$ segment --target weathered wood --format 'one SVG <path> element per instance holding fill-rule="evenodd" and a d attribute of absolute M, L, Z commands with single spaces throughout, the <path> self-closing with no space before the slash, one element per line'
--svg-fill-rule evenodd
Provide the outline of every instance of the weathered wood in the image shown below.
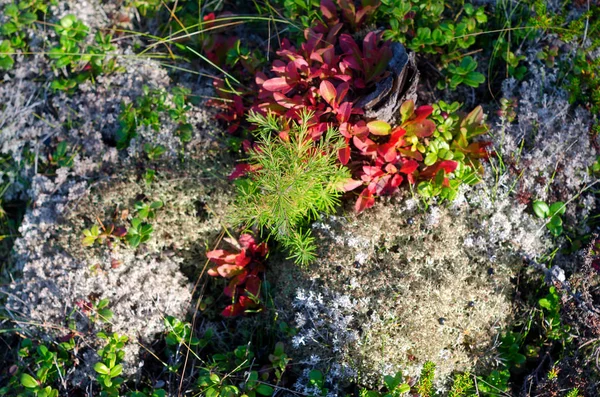
<path fill-rule="evenodd" d="M 409 55 L 400 43 L 395 43 L 392 45 L 393 57 L 388 67 L 389 75 L 376 84 L 375 90 L 358 101 L 357 106 L 364 109 L 366 117 L 385 121 L 393 124 L 399 116 L 399 110 L 401 105 L 404 101 L 412 99 L 416 102 L 417 96 L 417 89 L 419 78 L 419 72 L 416 66 L 415 55 L 412 51 Z"/>

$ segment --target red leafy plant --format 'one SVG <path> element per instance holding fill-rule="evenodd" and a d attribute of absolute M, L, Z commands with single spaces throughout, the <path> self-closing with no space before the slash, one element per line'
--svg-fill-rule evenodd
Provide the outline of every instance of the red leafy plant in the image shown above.
<path fill-rule="evenodd" d="M 350 1 L 337 0 L 342 12 L 341 19 L 334 1 L 322 0 L 321 7 L 324 23 L 318 23 L 314 28 L 305 30 L 303 42 L 296 47 L 284 38 L 271 67 L 271 76 L 257 71 L 255 82 L 258 88 L 258 94 L 251 106 L 252 110 L 260 114 L 272 113 L 297 122 L 304 111 L 313 115 L 307 124 L 313 140 L 318 141 L 329 127 L 335 127 L 344 138 L 345 144 L 338 152 L 339 161 L 351 169 L 355 178 L 344 187 L 348 191 L 361 188 L 354 209 L 359 213 L 374 205 L 376 196 L 395 194 L 404 181 L 413 184 L 427 182 L 420 191 L 427 198 L 440 196 L 451 200 L 462 181 L 478 179 L 472 173 L 480 170 L 478 159 L 487 157 L 484 143 L 473 143 L 472 139 L 485 131 L 481 108 L 477 108 L 462 121 L 448 126 L 444 119 L 432 116 L 435 107 L 429 106 L 416 107 L 413 101 L 407 101 L 400 108 L 400 125 L 392 126 L 383 121 L 365 119 L 363 109 L 355 105 L 359 99 L 373 90 L 376 83 L 387 76 L 387 67 L 392 57 L 391 42 L 382 40 L 381 34 L 370 31 L 359 44 L 349 34 L 341 33 L 345 23 L 355 27 L 366 21 L 380 2 L 364 0 L 358 10 Z M 230 122 L 229 132 L 237 131 L 246 110 L 243 98 L 224 90 L 220 95 L 229 98 L 229 111 L 221 118 Z M 231 175 L 231 179 L 253 172 L 247 164 L 239 164 Z M 250 96 L 245 96 L 246 103 Z"/>
<path fill-rule="evenodd" d="M 237 253 L 220 249 L 207 252 L 207 258 L 215 265 L 208 270 L 208 274 L 213 277 L 222 277 L 228 281 L 223 293 L 231 299 L 231 303 L 220 313 L 226 317 L 235 317 L 250 311 L 254 312 L 261 310 L 260 293 L 262 283 L 261 276 L 265 269 L 263 261 L 269 251 L 265 242 L 258 244 L 250 234 L 242 234 L 237 242 L 229 240 L 237 249 Z"/>

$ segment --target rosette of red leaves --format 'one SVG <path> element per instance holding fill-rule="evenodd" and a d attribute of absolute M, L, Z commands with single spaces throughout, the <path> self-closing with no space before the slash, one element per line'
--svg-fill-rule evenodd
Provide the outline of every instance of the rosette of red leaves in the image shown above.
<path fill-rule="evenodd" d="M 262 282 L 260 277 L 265 270 L 263 261 L 268 252 L 268 246 L 264 243 L 257 244 L 254 238 L 248 234 L 242 234 L 238 240 L 239 252 L 231 252 L 220 249 L 207 252 L 207 258 L 215 265 L 207 271 L 210 276 L 226 278 L 228 283 L 224 290 L 224 294 L 231 299 L 231 304 L 224 309 L 221 314 L 226 317 L 234 317 L 244 313 L 248 310 L 257 310 L 261 307 L 260 292 Z"/>

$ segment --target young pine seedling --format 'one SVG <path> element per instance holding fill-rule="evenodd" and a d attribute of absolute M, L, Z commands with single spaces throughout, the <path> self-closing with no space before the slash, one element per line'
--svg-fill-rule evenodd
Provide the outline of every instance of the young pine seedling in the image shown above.
<path fill-rule="evenodd" d="M 314 114 L 306 112 L 302 114 L 300 122 L 289 125 L 287 121 L 272 114 L 265 116 L 252 112 L 248 120 L 256 125 L 258 134 L 257 149 L 249 152 L 248 165 L 251 170 L 247 178 L 238 180 L 238 196 L 234 212 L 232 217 L 235 223 L 267 230 L 270 235 L 287 249 L 290 255 L 298 264 L 306 265 L 315 259 L 316 246 L 307 224 L 316 219 L 323 213 L 332 214 L 338 205 L 343 185 L 351 178 L 348 169 L 340 165 L 337 160 L 337 154 L 344 144 L 341 135 L 331 128 L 316 142 L 311 138 L 308 127 Z"/>

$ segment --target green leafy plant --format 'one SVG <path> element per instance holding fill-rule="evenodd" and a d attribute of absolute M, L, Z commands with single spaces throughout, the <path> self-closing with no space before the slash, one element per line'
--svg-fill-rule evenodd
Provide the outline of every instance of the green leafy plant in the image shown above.
<path fill-rule="evenodd" d="M 281 380 L 283 375 L 286 370 L 288 363 L 292 360 L 287 355 L 284 350 L 284 344 L 281 342 L 279 342 L 275 345 L 273 353 L 269 355 L 269 360 L 273 366 L 275 377 L 278 384 Z"/>
<path fill-rule="evenodd" d="M 158 200 L 150 203 L 146 203 L 139 201 L 135 203 L 135 209 L 137 212 L 137 217 L 143 220 L 153 220 L 156 216 L 156 210 L 157 210 L 163 207 L 163 202 Z"/>
<path fill-rule="evenodd" d="M 12 56 L 14 50 L 9 40 L 0 40 L 0 69 L 11 69 L 14 64 L 14 60 Z"/>
<path fill-rule="evenodd" d="M 448 84 L 451 89 L 455 90 L 461 83 L 472 87 L 477 87 L 485 81 L 485 76 L 481 73 L 475 71 L 477 67 L 477 62 L 470 56 L 465 56 L 458 65 L 453 63 L 450 63 L 447 68 L 448 76 Z M 438 83 L 438 88 L 443 89 L 443 84 Z"/>
<path fill-rule="evenodd" d="M 508 367 L 517 368 L 521 367 L 526 361 L 526 356 L 521 353 L 521 347 L 523 343 L 523 334 L 513 332 L 509 332 L 502 338 L 500 347 L 498 349 L 506 366 Z"/>
<path fill-rule="evenodd" d="M 154 229 L 152 225 L 144 222 L 139 218 L 133 218 L 131 221 L 131 227 L 129 228 L 125 237 L 127 241 L 131 247 L 136 248 L 142 243 L 148 242 Z"/>
<path fill-rule="evenodd" d="M 435 169 L 434 164 L 445 164 L 449 162 L 455 164 L 455 168 L 446 173 L 443 167 L 438 168 L 433 178 L 418 183 L 417 190 L 423 198 L 428 199 L 435 197 L 450 201 L 455 198 L 461 185 L 473 185 L 480 182 L 481 165 L 479 160 L 488 156 L 485 148 L 486 144 L 481 142 L 472 143 L 474 138 L 483 134 L 488 130 L 483 120 L 484 115 L 481 107 L 477 107 L 467 115 L 463 116 L 458 110 L 461 106 L 457 101 L 451 104 L 441 101 L 433 106 L 432 118 L 437 126 L 430 138 L 427 146 L 417 147 L 418 151 L 424 155 L 424 164 L 429 167 Z"/>
<path fill-rule="evenodd" d="M 27 51 L 28 47 L 28 30 L 34 28 L 37 21 L 44 18 L 48 11 L 48 6 L 57 4 L 55 0 L 48 1 L 42 0 L 22 0 L 15 3 L 10 2 L 3 7 L 0 13 L 5 16 L 5 23 L 0 26 L 0 36 L 4 36 L 5 40 L 0 40 L 0 69 L 11 69 L 14 64 L 13 54 L 16 50 Z"/>
<path fill-rule="evenodd" d="M 539 299 L 538 304 L 543 309 L 542 314 L 542 325 L 545 331 L 545 334 L 548 339 L 558 341 L 569 341 L 573 338 L 570 335 L 570 326 L 562 322 L 560 314 L 560 299 L 558 292 L 554 286 L 551 286 L 547 295 L 543 298 Z"/>
<path fill-rule="evenodd" d="M 224 354 L 217 354 L 213 355 L 211 360 L 205 366 L 201 368 L 199 373 L 198 384 L 201 394 L 208 397 L 225 397 L 245 396 L 249 397 L 266 396 L 271 396 L 274 392 L 274 388 L 267 382 L 270 376 L 270 371 L 266 370 L 257 371 L 253 369 L 255 356 L 248 346 L 238 346 L 233 352 L 228 352 Z M 283 345 L 277 345 L 272 356 L 282 358 L 286 357 L 283 351 Z M 278 362 L 277 358 L 272 361 Z"/>
<path fill-rule="evenodd" d="M 103 299 L 99 300 L 93 296 L 89 296 L 88 300 L 82 299 L 77 300 L 75 303 L 81 310 L 90 320 L 92 323 L 99 322 L 109 322 L 113 316 L 113 312 L 107 308 L 109 304 L 109 299 Z"/>
<path fill-rule="evenodd" d="M 68 143 L 62 140 L 57 146 L 54 152 L 49 157 L 49 164 L 58 168 L 65 167 L 69 168 L 73 166 L 73 162 L 76 155 L 76 152 L 69 153 Z"/>
<path fill-rule="evenodd" d="M 131 140 L 138 136 L 137 131 L 139 127 L 146 126 L 158 132 L 161 126 L 161 121 L 168 117 L 178 124 L 173 132 L 183 144 L 192 140 L 193 126 L 188 123 L 187 112 L 190 108 L 188 104 L 190 93 L 188 89 L 177 87 L 173 89 L 170 97 L 165 90 L 154 90 L 144 85 L 143 94 L 132 103 L 121 103 L 121 112 L 119 116 L 119 127 L 116 133 L 116 145 L 118 149 L 123 149 L 129 146 Z M 151 160 L 155 159 L 164 153 L 165 147 L 146 144 L 143 149 Z M 171 100 L 172 106 L 167 100 Z"/>
<path fill-rule="evenodd" d="M 386 390 L 383 392 L 379 392 L 365 389 L 361 389 L 359 393 L 359 397 L 399 397 L 406 394 L 406 393 L 410 392 L 411 388 L 409 384 L 405 382 L 402 374 L 399 370 L 394 376 L 388 375 L 384 376 L 384 383 Z"/>
<path fill-rule="evenodd" d="M 318 370 L 311 370 L 309 373 L 309 386 L 319 391 L 320 392 L 319 396 L 326 396 L 329 390 L 325 386 L 325 380 L 324 376 L 322 372 Z"/>
<path fill-rule="evenodd" d="M 125 355 L 124 347 L 128 339 L 126 336 L 120 336 L 115 333 L 109 336 L 101 332 L 96 335 L 106 341 L 106 345 L 97 352 L 100 357 L 100 361 L 94 365 L 94 369 L 98 375 L 96 378 L 102 390 L 100 394 L 103 397 L 120 397 L 119 391 L 124 379 L 120 377 L 123 370 L 122 362 Z"/>
<path fill-rule="evenodd" d="M 462 55 L 475 44 L 477 33 L 481 32 L 481 27 L 486 26 L 488 19 L 482 7 L 476 7 L 469 3 L 461 2 L 446 2 L 442 0 L 413 0 L 402 2 L 391 0 L 382 0 L 376 15 L 376 21 L 389 21 L 389 27 L 384 34 L 384 38 L 400 42 L 415 52 L 432 56 L 441 68 L 447 82 L 452 90 L 462 84 L 477 87 L 485 80 L 484 75 L 475 71 L 477 63 L 472 57 Z M 457 65 L 452 62 L 462 58 L 461 64 Z M 445 86 L 445 82 L 439 81 L 439 88 Z"/>
<path fill-rule="evenodd" d="M 248 162 L 245 169 L 252 170 L 247 177 L 238 181 L 238 196 L 233 217 L 234 221 L 250 227 L 265 228 L 272 237 L 284 245 L 296 263 L 306 265 L 314 259 L 316 248 L 307 226 L 310 221 L 318 218 L 321 213 L 332 213 L 338 204 L 344 182 L 350 179 L 349 171 L 337 163 L 337 152 L 344 145 L 341 137 L 331 128 L 315 143 L 311 138 L 307 129 L 312 113 L 304 113 L 302 117 L 303 122 L 288 125 L 285 120 L 271 114 L 264 116 L 252 112 L 248 119 L 257 126 L 258 140 L 256 149 L 249 152 Z"/>
<path fill-rule="evenodd" d="M 164 154 L 166 150 L 164 146 L 160 145 L 155 146 L 149 143 L 145 143 L 143 148 L 149 160 L 155 160 L 159 158 L 163 154 Z"/>
<path fill-rule="evenodd" d="M 534 213 L 540 218 L 546 220 L 546 226 L 549 231 L 555 236 L 560 236 L 563 232 L 563 222 L 561 216 L 565 214 L 566 210 L 566 205 L 562 202 L 556 202 L 550 205 L 542 201 L 536 200 L 538 201 L 534 201 L 533 206 Z"/>
<path fill-rule="evenodd" d="M 71 364 L 67 353 L 63 347 L 59 347 L 58 351 L 51 351 L 45 344 L 39 344 L 35 349 L 32 340 L 26 339 L 22 341 L 19 351 L 19 356 L 27 362 L 24 368 L 31 369 L 35 369 L 33 375 L 26 372 L 22 372 L 19 378 L 21 386 L 25 388 L 25 395 L 32 395 L 38 397 L 59 397 L 59 390 L 52 386 L 60 378 L 65 376 L 67 365 Z"/>
<path fill-rule="evenodd" d="M 91 228 L 83 230 L 82 246 L 91 246 L 96 243 L 103 244 L 103 243 L 110 244 L 114 242 L 120 241 L 127 233 L 127 229 L 123 227 L 115 227 L 114 223 L 106 227 L 102 224 L 98 225 L 94 224 Z"/>
<path fill-rule="evenodd" d="M 510 372 L 508 368 L 505 368 L 501 370 L 494 370 L 488 375 L 484 377 L 478 377 L 478 390 L 486 396 L 495 397 L 499 397 L 504 395 L 509 389 Z"/>

